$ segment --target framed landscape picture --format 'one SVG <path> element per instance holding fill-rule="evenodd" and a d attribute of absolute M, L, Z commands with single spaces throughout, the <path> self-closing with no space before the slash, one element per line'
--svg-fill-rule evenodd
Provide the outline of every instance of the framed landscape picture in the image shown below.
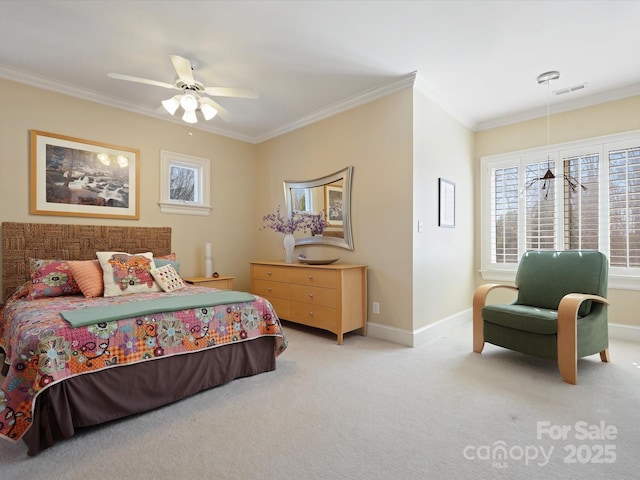
<path fill-rule="evenodd" d="M 139 219 L 139 150 L 44 132 L 32 130 L 31 135 L 30 214 L 107 218 Z"/>

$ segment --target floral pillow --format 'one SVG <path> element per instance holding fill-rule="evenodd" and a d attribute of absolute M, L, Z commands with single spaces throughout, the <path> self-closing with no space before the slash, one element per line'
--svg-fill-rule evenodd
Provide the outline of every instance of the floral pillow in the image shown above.
<path fill-rule="evenodd" d="M 30 268 L 31 284 L 27 298 L 34 299 L 44 297 L 51 297 L 67 295 L 74 295 L 80 293 L 80 289 L 73 277 L 69 268 L 69 262 L 64 260 L 56 260 L 38 259 L 30 258 Z"/>
<path fill-rule="evenodd" d="M 164 292 L 171 292 L 185 287 L 185 283 L 171 264 L 168 264 L 151 270 L 152 275 Z"/>
<path fill-rule="evenodd" d="M 150 252 L 135 254 L 131 254 L 123 252 L 97 252 L 97 256 L 103 272 L 104 292 L 105 297 L 157 291 L 161 291 L 150 272 L 155 266 L 152 253 Z"/>

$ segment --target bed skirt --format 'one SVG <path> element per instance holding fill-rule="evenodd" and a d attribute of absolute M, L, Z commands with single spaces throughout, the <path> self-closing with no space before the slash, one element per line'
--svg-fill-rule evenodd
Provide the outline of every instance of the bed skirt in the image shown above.
<path fill-rule="evenodd" d="M 33 416 L 33 424 L 23 437 L 28 449 L 28 455 L 33 456 L 60 440 L 72 437 L 76 429 L 95 425 L 153 409 L 182 399 L 204 390 L 223 384 L 235 379 L 275 370 L 275 347 L 276 337 L 266 336 L 243 342 L 225 345 L 207 350 L 103 370 L 99 372 L 72 377 L 48 388 L 37 398 Z"/>

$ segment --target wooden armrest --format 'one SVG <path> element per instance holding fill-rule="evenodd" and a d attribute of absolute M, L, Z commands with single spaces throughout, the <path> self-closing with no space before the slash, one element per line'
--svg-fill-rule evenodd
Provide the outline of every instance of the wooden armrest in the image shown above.
<path fill-rule="evenodd" d="M 516 286 L 500 284 L 485 284 L 478 287 L 474 293 L 473 302 L 473 351 L 480 354 L 484 345 L 483 325 L 482 314 L 482 309 L 485 305 L 487 297 L 490 291 L 499 288 L 504 288 L 518 290 Z"/>
<path fill-rule="evenodd" d="M 576 384 L 577 378 L 577 318 L 580 305 L 586 300 L 590 300 L 609 305 L 609 301 L 602 296 L 586 294 L 572 293 L 564 296 L 560 302 L 558 309 L 557 331 L 558 353 L 558 364 L 561 375 L 566 382 L 572 384 Z"/>

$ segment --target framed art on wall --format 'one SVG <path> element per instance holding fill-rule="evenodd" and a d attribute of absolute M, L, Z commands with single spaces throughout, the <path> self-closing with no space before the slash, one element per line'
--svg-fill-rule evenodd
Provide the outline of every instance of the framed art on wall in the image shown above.
<path fill-rule="evenodd" d="M 107 218 L 139 219 L 139 150 L 39 131 L 33 129 L 31 133 L 30 214 Z"/>
<path fill-rule="evenodd" d="M 454 228 L 455 226 L 455 185 L 453 182 L 440 178 L 439 181 L 439 226 L 443 227 Z"/>

